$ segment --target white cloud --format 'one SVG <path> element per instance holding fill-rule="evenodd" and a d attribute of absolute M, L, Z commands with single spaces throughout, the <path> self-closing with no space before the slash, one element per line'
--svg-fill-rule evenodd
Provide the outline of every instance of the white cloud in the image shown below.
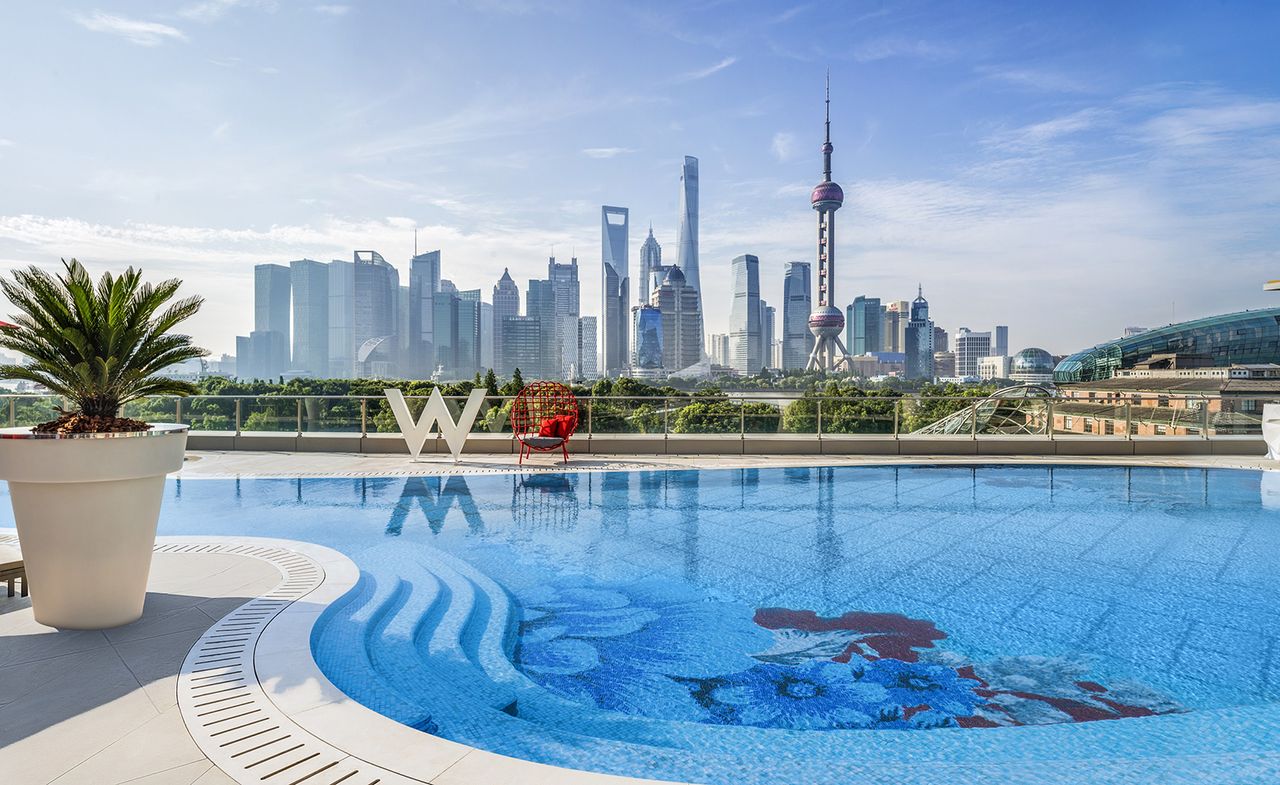
<path fill-rule="evenodd" d="M 1216 102 L 1211 105 L 1176 108 L 1158 115 L 1145 124 L 1143 130 L 1152 140 L 1163 144 L 1181 146 L 1202 145 L 1225 140 L 1235 135 L 1268 130 L 1280 129 L 1280 101 L 1237 101 Z"/>
<path fill-rule="evenodd" d="M 771 150 L 776 159 L 781 162 L 785 162 L 790 160 L 794 157 L 796 150 L 796 137 L 794 133 L 779 131 L 774 134 L 771 144 Z"/>
<path fill-rule="evenodd" d="M 12 140 L 5 138 L 0 137 L 0 147 L 11 147 L 16 145 Z"/>
<path fill-rule="evenodd" d="M 683 82 L 700 80 L 706 78 L 727 68 L 736 63 L 738 58 L 733 56 L 728 56 L 715 64 L 705 68 L 686 73 L 678 77 L 676 81 Z"/>
<path fill-rule="evenodd" d="M 255 7 L 274 12 L 277 8 L 276 0 L 204 0 L 181 9 L 178 13 L 185 18 L 202 23 L 210 23 L 218 20 L 237 7 Z"/>
<path fill-rule="evenodd" d="M 946 59 L 954 54 L 950 48 L 920 39 L 909 39 L 897 37 L 886 37 L 859 43 L 852 46 L 852 58 L 858 62 L 873 62 L 893 58 L 905 57 L 930 60 Z"/>
<path fill-rule="evenodd" d="M 348 14 L 351 10 L 351 6 L 347 5 L 333 4 L 323 4 L 314 6 L 314 10 L 318 13 L 334 17 L 339 17 Z"/>
<path fill-rule="evenodd" d="M 229 121 L 224 121 L 214 128 L 210 137 L 216 140 L 220 140 L 224 138 L 231 127 L 232 123 Z"/>
<path fill-rule="evenodd" d="M 998 66 L 981 66 L 976 69 L 979 74 L 985 78 L 1006 83 L 1017 88 L 1046 92 L 1080 93 L 1094 91 L 1090 85 L 1078 79 L 1054 72 L 1024 67 Z"/>
<path fill-rule="evenodd" d="M 1096 128 L 1102 121 L 1108 117 L 1109 113 L 1098 108 L 1090 107 L 1052 119 L 993 134 L 985 141 L 993 146 L 1014 149 L 1040 148 L 1063 137 Z"/>
<path fill-rule="evenodd" d="M 605 147 L 603 148 L 586 148 L 581 151 L 586 156 L 591 158 L 602 159 L 614 158 L 620 155 L 634 153 L 636 149 L 623 147 Z"/>
<path fill-rule="evenodd" d="M 168 41 L 186 41 L 187 37 L 181 30 L 164 24 L 115 16 L 97 10 L 88 15 L 77 14 L 72 16 L 73 21 L 90 31 L 107 33 L 121 37 L 135 44 L 143 46 L 157 46 Z"/>

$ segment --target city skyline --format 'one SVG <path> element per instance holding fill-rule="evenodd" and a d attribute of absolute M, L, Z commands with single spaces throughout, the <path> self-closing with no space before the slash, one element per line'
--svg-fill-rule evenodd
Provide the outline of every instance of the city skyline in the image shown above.
<path fill-rule="evenodd" d="M 1 49 L 0 83 L 15 110 L 0 121 L 0 173 L 15 186 L 0 194 L 0 260 L 11 266 L 77 256 L 95 271 L 136 262 L 152 276 L 178 276 L 210 302 L 191 330 L 214 353 L 233 353 L 234 335 L 247 331 L 254 264 L 348 257 L 352 249 L 377 249 L 406 279 L 415 226 L 424 247 L 438 248 L 461 288 L 487 290 L 507 267 L 518 282 L 537 275 L 552 249 L 580 257 L 585 315 L 599 302 L 596 212 L 603 203 L 628 206 L 638 227 L 650 224 L 671 261 L 678 259 L 679 169 L 686 154 L 700 158 L 700 261 L 705 334 L 728 332 L 730 261 L 743 253 L 759 257 L 761 299 L 782 303 L 783 264 L 812 258 L 812 216 L 802 201 L 814 182 L 822 71 L 830 64 L 844 203 L 839 244 L 838 308 L 860 295 L 907 300 L 923 280 L 933 310 L 947 326 L 1008 322 L 1023 345 L 1064 353 L 1120 335 L 1129 323 L 1151 325 L 1273 303 L 1259 285 L 1275 275 L 1280 238 L 1273 215 L 1280 164 L 1280 99 L 1266 74 L 1277 70 L 1277 9 L 1257 4 L 1226 15 L 1187 4 L 1162 5 L 1158 21 L 1149 9 L 1088 5 L 1011 9 L 992 4 L 959 11 L 927 3 L 857 7 L 823 18 L 816 7 L 744 3 L 729 24 L 716 8 L 620 9 L 624 35 L 602 44 L 583 5 L 496 4 L 289 7 L 250 2 L 177 4 L 158 9 L 129 4 L 6 7 L 2 29 L 22 32 Z M 573 61 L 525 56 L 590 40 Z M 495 45 L 479 48 L 461 32 L 481 18 Z M 336 53 L 320 63 L 299 57 L 298 40 Z M 815 24 L 848 46 L 824 48 L 809 35 Z M 65 41 L 57 63 L 33 41 Z M 1230 265 L 1234 275 L 1205 277 L 1205 265 Z M 628 239 L 637 258 L 642 234 Z"/>

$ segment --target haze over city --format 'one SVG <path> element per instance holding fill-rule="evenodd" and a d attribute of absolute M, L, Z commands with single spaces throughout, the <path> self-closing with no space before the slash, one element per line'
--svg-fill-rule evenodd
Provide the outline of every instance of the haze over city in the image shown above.
<path fill-rule="evenodd" d="M 1280 268 L 1275 208 L 1280 202 L 1280 101 L 1272 76 L 1280 67 L 1274 40 L 1280 8 L 1240 3 L 1231 15 L 1190 4 L 1076 4 L 1060 8 L 1006 8 L 1000 5 L 700 3 L 685 7 L 523 2 L 329 4 L 216 1 L 191 3 L 48 3 L 6 8 L 0 30 L 0 86 L 7 110 L 0 118 L 0 259 L 7 266 L 78 257 L 95 272 L 133 262 L 152 275 L 178 276 L 209 301 L 190 329 L 216 355 L 251 326 L 253 264 L 350 257 L 352 249 L 376 249 L 405 275 L 417 228 L 419 249 L 441 249 L 443 274 L 461 288 L 489 290 L 507 267 L 518 282 L 543 275 L 548 255 L 580 258 L 583 314 L 599 310 L 600 204 L 630 207 L 632 270 L 649 222 L 669 259 L 675 257 L 680 163 L 685 154 L 701 159 L 701 259 L 707 334 L 727 331 L 730 259 L 746 252 L 760 257 L 762 297 L 780 305 L 783 263 L 815 256 L 809 192 L 821 177 L 822 75 L 831 68 L 834 175 L 844 188 L 836 286 L 841 307 L 858 294 L 909 300 L 922 281 L 936 321 L 950 329 L 1010 324 L 1014 344 L 1064 353 L 1119 335 L 1124 328 L 1275 304 L 1259 287 Z"/>

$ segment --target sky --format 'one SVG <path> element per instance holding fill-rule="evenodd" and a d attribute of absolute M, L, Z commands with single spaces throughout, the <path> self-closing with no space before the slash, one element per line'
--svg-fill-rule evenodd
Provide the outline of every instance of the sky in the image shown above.
<path fill-rule="evenodd" d="M 179 0 L 172 2 L 17 0 L 0 5 L 0 264 L 47 267 L 76 256 L 95 273 L 132 264 L 157 277 L 179 277 L 207 302 L 189 329 L 213 353 L 234 352 L 234 336 L 252 329 L 252 265 L 300 258 L 349 259 L 354 249 L 376 249 L 406 275 L 416 230 L 420 250 L 441 249 L 445 278 L 488 295 L 505 266 L 520 285 L 546 276 L 547 256 L 579 258 L 583 315 L 600 313 L 600 205 L 630 207 L 632 279 L 649 222 L 668 262 L 675 259 L 680 163 L 687 154 L 701 161 L 701 260 L 707 333 L 728 331 L 730 259 L 746 252 L 760 257 L 763 296 L 781 311 L 783 264 L 815 254 L 815 218 L 807 197 L 821 176 L 823 78 L 830 68 L 835 177 L 847 194 L 837 218 L 836 299 L 841 306 L 860 294 L 909 301 L 921 283 L 936 323 L 950 331 L 1009 324 L 1011 349 L 1037 345 L 1059 355 L 1119 336 L 1126 327 L 1280 304 L 1261 284 L 1280 275 L 1280 6 L 1272 2 L 630 2 L 515 0 L 381 0 L 319 3 L 282 0 Z"/>

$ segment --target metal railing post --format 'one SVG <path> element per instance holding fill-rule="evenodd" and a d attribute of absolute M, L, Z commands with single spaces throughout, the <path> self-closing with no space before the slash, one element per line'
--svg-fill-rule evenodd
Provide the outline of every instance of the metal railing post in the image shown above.
<path fill-rule="evenodd" d="M 976 403 L 972 406 L 971 425 L 971 439 L 976 441 L 977 430 L 978 404 Z"/>
<path fill-rule="evenodd" d="M 303 401 L 301 397 L 296 399 L 296 424 L 297 434 L 301 437 L 303 430 Z"/>
<path fill-rule="evenodd" d="M 900 414 L 901 398 L 896 398 L 893 402 L 893 435 L 895 440 L 900 439 Z"/>
<path fill-rule="evenodd" d="M 1048 440 L 1053 440 L 1054 428 L 1053 430 L 1054 404 L 1051 399 L 1046 401 L 1046 415 L 1044 429 L 1044 434 Z"/>
<path fill-rule="evenodd" d="M 242 401 L 239 397 L 235 399 L 234 416 L 234 430 L 236 436 L 240 436 L 242 428 Z"/>
<path fill-rule="evenodd" d="M 16 427 L 16 398 L 10 398 L 8 402 L 8 418 L 10 427 Z"/>
<path fill-rule="evenodd" d="M 593 434 L 593 408 L 594 396 L 587 399 L 587 430 L 589 441 Z"/>
<path fill-rule="evenodd" d="M 817 413 L 816 430 L 817 438 L 821 440 L 822 434 L 822 398 L 817 398 Z"/>
<path fill-rule="evenodd" d="M 663 429 L 664 439 L 669 433 L 669 410 L 671 403 L 671 398 L 663 398 Z"/>
<path fill-rule="evenodd" d="M 1202 437 L 1206 440 L 1210 438 L 1209 430 L 1211 421 L 1209 407 L 1209 402 L 1202 392 L 1201 396 L 1202 418 Z"/>
<path fill-rule="evenodd" d="M 182 420 L 181 406 L 182 400 L 181 396 L 175 399 L 175 424 L 181 424 Z"/>
<path fill-rule="evenodd" d="M 1126 440 L 1132 440 L 1133 435 L 1132 400 L 1126 400 L 1125 405 L 1125 424 Z"/>
<path fill-rule="evenodd" d="M 361 398 L 360 402 L 361 406 L 360 408 L 361 426 L 361 437 L 362 439 L 367 437 L 367 399 Z"/>
<path fill-rule="evenodd" d="M 740 438 L 745 441 L 745 402 L 741 399 L 739 400 L 740 420 Z"/>

